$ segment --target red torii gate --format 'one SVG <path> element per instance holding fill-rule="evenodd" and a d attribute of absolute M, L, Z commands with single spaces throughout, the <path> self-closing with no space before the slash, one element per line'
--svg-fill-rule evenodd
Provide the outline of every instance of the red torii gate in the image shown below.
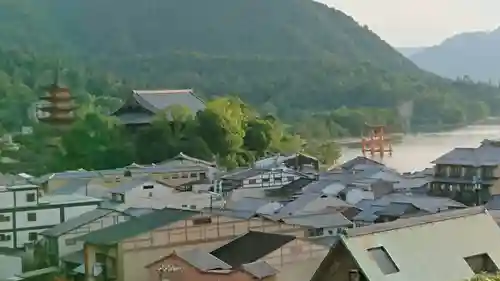
<path fill-rule="evenodd" d="M 379 154 L 382 158 L 387 151 L 391 157 L 392 153 L 392 144 L 390 138 L 386 134 L 386 126 L 382 125 L 373 125 L 365 124 L 368 130 L 368 138 L 362 137 L 361 143 L 362 145 L 362 152 L 364 156 L 368 152 L 373 156 Z"/>

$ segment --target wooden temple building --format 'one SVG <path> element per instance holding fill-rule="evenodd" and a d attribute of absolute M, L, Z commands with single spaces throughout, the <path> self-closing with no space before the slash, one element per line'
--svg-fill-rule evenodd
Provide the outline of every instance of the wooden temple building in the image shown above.
<path fill-rule="evenodd" d="M 201 110 L 205 109 L 205 103 L 198 97 L 194 93 L 192 89 L 181 89 L 179 90 L 133 90 L 120 108 L 111 114 L 111 115 L 116 117 L 124 124 L 129 127 L 137 127 L 150 124 L 157 113 L 173 105 L 180 105 L 189 109 L 193 114 Z"/>
<path fill-rule="evenodd" d="M 59 77 L 59 69 L 55 76 L 54 82 L 45 89 L 46 94 L 40 98 L 43 101 L 38 105 L 37 118 L 40 122 L 46 123 L 59 129 L 67 129 L 74 122 L 75 118 L 74 111 L 76 108 L 76 104 L 75 104 L 68 88 L 60 84 Z"/>

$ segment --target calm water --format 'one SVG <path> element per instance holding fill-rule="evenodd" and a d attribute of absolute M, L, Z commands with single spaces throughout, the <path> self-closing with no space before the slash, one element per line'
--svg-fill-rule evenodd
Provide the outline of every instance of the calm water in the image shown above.
<path fill-rule="evenodd" d="M 405 136 L 400 144 L 393 144 L 393 156 L 385 156 L 383 160 L 378 157 L 374 157 L 375 160 L 383 162 L 388 166 L 396 169 L 401 172 L 407 172 L 424 169 L 432 166 L 431 162 L 440 156 L 456 147 L 475 147 L 479 146 L 480 142 L 485 139 L 500 139 L 500 125 L 486 125 L 484 126 L 472 126 L 448 132 L 411 135 Z M 341 163 L 357 156 L 363 156 L 360 149 L 343 148 L 343 155 L 340 159 Z"/>

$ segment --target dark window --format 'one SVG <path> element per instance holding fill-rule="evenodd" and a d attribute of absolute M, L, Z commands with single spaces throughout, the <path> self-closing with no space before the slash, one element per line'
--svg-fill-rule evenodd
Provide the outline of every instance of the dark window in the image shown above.
<path fill-rule="evenodd" d="M 172 179 L 179 179 L 179 175 L 177 174 L 172 174 Z"/>
<path fill-rule="evenodd" d="M 0 222 L 8 222 L 10 221 L 10 217 L 6 215 L 0 215 Z"/>
<path fill-rule="evenodd" d="M 257 183 L 257 179 L 249 179 L 249 184 L 256 184 Z"/>
<path fill-rule="evenodd" d="M 26 201 L 29 202 L 35 202 L 36 198 L 35 193 L 29 193 L 27 194 L 26 195 Z"/>
<path fill-rule="evenodd" d="M 292 176 L 287 176 L 287 180 L 290 181 L 294 181 L 294 177 Z"/>
<path fill-rule="evenodd" d="M 271 181 L 270 180 L 269 178 L 263 178 L 262 181 L 263 183 L 267 183 Z"/>
<path fill-rule="evenodd" d="M 321 236 L 324 234 L 324 229 L 322 228 L 318 228 L 314 229 L 308 229 L 308 237 L 312 237 Z"/>
<path fill-rule="evenodd" d="M 155 187 L 152 185 L 145 185 L 144 184 L 143 189 L 152 189 Z"/>
<path fill-rule="evenodd" d="M 188 173 L 182 173 L 182 178 L 188 178 L 189 177 Z"/>
<path fill-rule="evenodd" d="M 198 175 L 200 175 L 200 179 L 206 179 L 207 177 L 206 173 L 204 172 L 203 172 Z"/>
<path fill-rule="evenodd" d="M 467 263 L 471 269 L 475 274 L 484 273 L 494 273 L 498 272 L 498 269 L 496 265 L 491 259 L 488 254 L 478 254 L 480 255 L 476 255 L 464 258 Z"/>
<path fill-rule="evenodd" d="M 197 225 L 208 224 L 212 223 L 212 219 L 209 217 L 200 217 L 202 218 L 197 218 L 192 220 L 193 224 L 193 225 Z"/>
<path fill-rule="evenodd" d="M 372 248 L 367 250 L 370 255 L 371 258 L 376 262 L 383 274 L 387 275 L 399 272 L 399 270 L 397 266 L 388 253 L 384 247 L 375 247 L 377 248 Z"/>
<path fill-rule="evenodd" d="M 10 241 L 11 239 L 11 235 L 5 234 L 0 234 L 0 241 Z"/>
<path fill-rule="evenodd" d="M 277 181 L 282 181 L 282 178 L 280 177 L 275 177 L 274 180 Z"/>
<path fill-rule="evenodd" d="M 132 177 L 132 172 L 130 170 L 126 170 L 124 173 L 124 177 Z"/>
<path fill-rule="evenodd" d="M 34 232 L 29 232 L 28 235 L 29 241 L 36 241 L 38 237 L 38 233 Z"/>
<path fill-rule="evenodd" d="M 197 178 L 198 176 L 198 174 L 196 173 L 190 173 L 190 178 Z"/>
<path fill-rule="evenodd" d="M 36 213 L 28 213 L 27 216 L 27 220 L 30 221 L 36 221 Z"/>
<path fill-rule="evenodd" d="M 124 201 L 124 194 L 114 193 L 112 193 L 112 200 L 116 202 L 120 202 L 123 203 Z"/>

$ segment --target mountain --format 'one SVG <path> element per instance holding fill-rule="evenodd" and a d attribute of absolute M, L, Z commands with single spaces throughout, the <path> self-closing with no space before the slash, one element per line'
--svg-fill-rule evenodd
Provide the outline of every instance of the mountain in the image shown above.
<path fill-rule="evenodd" d="M 477 100 L 500 110 L 499 89 L 475 83 L 443 79 L 423 71 L 368 29 L 357 24 L 352 18 L 337 10 L 309 0 L 80 0 L 1 0 L 0 5 L 0 49 L 15 50 L 16 63 L 9 58 L 0 58 L 0 69 L 5 68 L 14 80 L 26 77 L 22 82 L 35 91 L 39 84 L 35 74 L 40 72 L 40 65 L 26 58 L 25 53 L 35 60 L 42 58 L 62 59 L 64 65 L 72 71 L 65 77 L 70 87 L 97 95 L 115 95 L 122 87 L 139 88 L 193 88 L 205 98 L 234 94 L 263 112 L 276 114 L 288 122 L 298 122 L 313 115 L 326 114 L 340 108 L 361 109 L 347 116 L 343 110 L 329 126 L 341 119 L 345 124 L 368 116 L 366 108 L 387 109 L 391 114 L 385 119 L 393 119 L 396 106 L 405 101 L 414 100 L 414 123 L 458 123 L 478 118 L 477 109 L 485 106 L 470 107 L 467 97 L 473 95 Z M 84 79 L 89 75 L 103 77 L 89 82 Z M 117 77 L 120 81 L 115 83 L 108 77 Z M 30 75 L 19 76 L 24 72 L 31 71 Z M 112 91 L 106 92 L 110 84 Z"/>
<path fill-rule="evenodd" d="M 417 53 L 410 56 L 410 59 L 420 67 L 424 69 L 445 77 L 453 78 L 467 76 L 472 79 L 487 81 L 491 80 L 497 83 L 500 79 L 500 40 L 500 28 L 493 31 L 487 32 L 474 32 L 459 34 L 448 39 L 439 45 L 427 48 Z"/>
<path fill-rule="evenodd" d="M 396 48 L 396 50 L 406 57 L 409 58 L 412 56 L 425 49 L 425 47 L 400 47 Z"/>

